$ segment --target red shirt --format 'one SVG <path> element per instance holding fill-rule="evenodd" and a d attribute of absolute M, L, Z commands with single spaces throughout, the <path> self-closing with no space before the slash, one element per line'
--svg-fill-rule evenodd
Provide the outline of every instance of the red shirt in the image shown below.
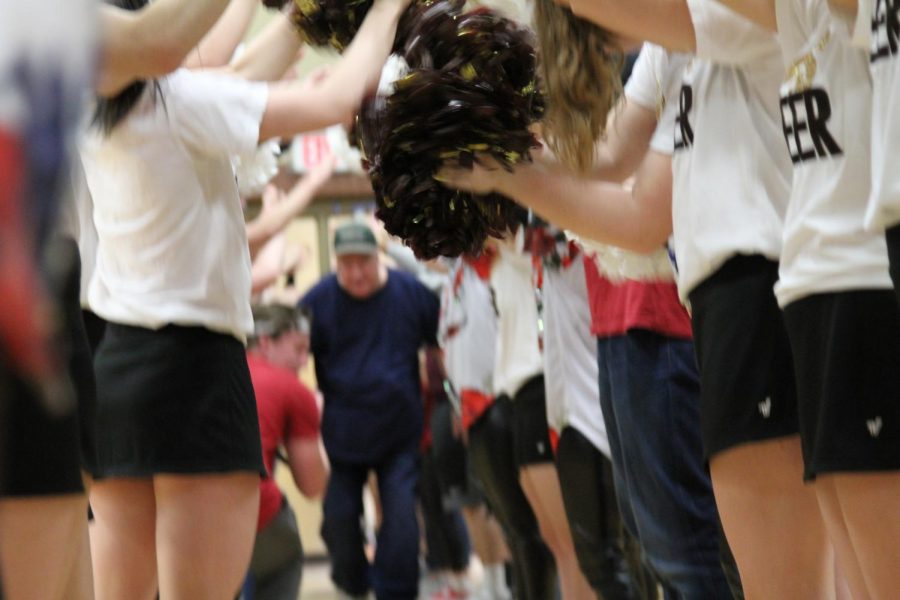
<path fill-rule="evenodd" d="M 584 264 L 592 319 L 591 332 L 598 337 L 611 337 L 623 335 L 633 329 L 642 329 L 673 338 L 692 339 L 690 317 L 678 298 L 676 284 L 672 282 L 644 282 L 628 280 L 615 285 L 600 274 L 593 260 L 585 255 Z"/>
<path fill-rule="evenodd" d="M 270 364 L 257 354 L 248 352 L 248 364 L 256 398 L 263 457 L 268 477 L 260 483 L 260 507 L 258 521 L 258 531 L 270 523 L 281 508 L 282 494 L 273 477 L 275 458 L 278 447 L 281 443 L 298 438 L 317 439 L 320 429 L 320 415 L 313 393 L 290 371 Z"/>

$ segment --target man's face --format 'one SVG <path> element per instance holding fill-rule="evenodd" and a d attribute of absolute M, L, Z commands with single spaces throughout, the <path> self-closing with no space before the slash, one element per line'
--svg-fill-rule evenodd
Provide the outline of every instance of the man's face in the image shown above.
<path fill-rule="evenodd" d="M 380 287 L 380 262 L 377 254 L 348 254 L 337 257 L 337 274 L 339 285 L 351 296 L 360 300 L 366 299 L 376 293 Z"/>
<path fill-rule="evenodd" d="M 267 361 L 275 366 L 296 372 L 305 367 L 309 359 L 309 335 L 296 330 L 290 330 L 274 338 L 265 338 L 260 345 L 261 352 Z"/>

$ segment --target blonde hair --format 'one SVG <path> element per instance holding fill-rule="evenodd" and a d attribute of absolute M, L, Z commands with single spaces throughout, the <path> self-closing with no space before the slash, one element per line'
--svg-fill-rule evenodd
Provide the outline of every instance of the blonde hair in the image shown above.
<path fill-rule="evenodd" d="M 540 71 L 546 103 L 543 125 L 543 133 L 550 148 L 563 164 L 582 172 L 588 171 L 594 162 L 595 143 L 604 136 L 608 114 L 615 104 L 621 92 L 620 74 L 623 61 L 622 53 L 615 49 L 613 37 L 608 31 L 575 16 L 568 8 L 560 7 L 552 0 L 534 0 L 534 27 L 538 38 L 540 58 Z"/>

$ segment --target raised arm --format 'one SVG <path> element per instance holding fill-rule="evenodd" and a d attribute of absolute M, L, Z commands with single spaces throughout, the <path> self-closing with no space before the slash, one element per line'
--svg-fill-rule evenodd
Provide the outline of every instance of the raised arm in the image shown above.
<path fill-rule="evenodd" d="M 259 0 L 232 0 L 222 16 L 205 36 L 194 50 L 190 52 L 184 66 L 188 68 L 209 68 L 222 67 L 228 65 L 238 47 L 246 35 L 252 20 L 259 7 Z"/>
<path fill-rule="evenodd" d="M 650 150 L 645 157 L 636 175 L 636 184 L 632 190 L 618 184 L 564 172 L 560 168 L 548 169 L 539 163 L 519 165 L 513 172 L 476 166 L 473 170 L 447 169 L 441 171 L 440 178 L 446 185 L 479 193 L 498 192 L 532 209 L 542 217 L 558 226 L 572 231 L 581 236 L 637 252 L 649 253 L 659 248 L 672 232 L 671 207 L 671 189 L 672 183 L 671 156 Z"/>
<path fill-rule="evenodd" d="M 303 41 L 293 27 L 287 14 L 281 13 L 273 19 L 267 27 L 248 44 L 244 51 L 228 68 L 237 75 L 248 80 L 261 81 L 274 81 L 282 78 L 287 69 L 293 65 L 298 59 L 298 55 L 303 45 Z"/>
<path fill-rule="evenodd" d="M 686 0 L 571 0 L 568 4 L 576 15 L 595 23 L 626 38 L 649 41 L 674 51 L 693 52 L 696 45 L 693 25 Z"/>
<path fill-rule="evenodd" d="M 606 138 L 598 144 L 592 174 L 595 178 L 613 182 L 623 182 L 636 171 L 645 155 L 657 124 L 657 117 L 654 111 L 628 99 L 623 95 L 616 107 L 611 111 L 606 130 Z"/>
<path fill-rule="evenodd" d="M 328 181 L 334 171 L 335 157 L 329 157 L 321 162 L 295 184 L 286 195 L 273 185 L 268 186 L 263 193 L 261 214 L 245 226 L 251 255 L 255 256 L 261 247 L 273 236 L 284 229 L 292 219 L 298 215 L 311 203 L 319 189 Z"/>
<path fill-rule="evenodd" d="M 101 68 L 96 91 L 105 96 L 113 96 L 136 79 L 148 79 L 160 76 L 177 69 L 183 62 L 188 54 L 222 14 L 228 4 L 228 0 L 158 0 L 137 11 L 128 11 L 105 5 L 100 6 L 103 31 Z"/>
<path fill-rule="evenodd" d="M 314 87 L 303 87 L 287 84 L 273 84 L 270 89 L 268 104 L 260 127 L 260 141 L 276 136 L 288 136 L 307 131 L 320 129 L 336 123 L 349 123 L 363 102 L 365 94 L 376 88 L 384 64 L 392 47 L 399 18 L 410 0 L 376 0 L 353 41 L 327 78 Z"/>

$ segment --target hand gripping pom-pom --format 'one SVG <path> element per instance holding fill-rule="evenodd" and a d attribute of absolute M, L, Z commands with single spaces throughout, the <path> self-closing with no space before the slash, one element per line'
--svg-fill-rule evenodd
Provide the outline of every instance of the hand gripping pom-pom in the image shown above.
<path fill-rule="evenodd" d="M 383 221 L 388 232 L 403 239 L 421 259 L 479 252 L 487 236 L 502 236 L 520 222 L 522 209 L 501 194 L 477 195 L 447 189 L 432 177 L 446 163 L 470 168 L 481 156 L 489 156 L 503 168 L 510 169 L 518 162 L 530 160 L 530 151 L 537 143 L 529 127 L 541 117 L 542 103 L 535 84 L 535 54 L 530 32 L 510 21 L 485 10 L 459 15 L 457 3 L 436 2 L 419 6 L 415 18 L 408 19 L 402 35 L 402 51 L 411 71 L 395 83 L 393 95 L 371 99 L 358 117 L 357 130 L 376 197 L 376 215 Z"/>

